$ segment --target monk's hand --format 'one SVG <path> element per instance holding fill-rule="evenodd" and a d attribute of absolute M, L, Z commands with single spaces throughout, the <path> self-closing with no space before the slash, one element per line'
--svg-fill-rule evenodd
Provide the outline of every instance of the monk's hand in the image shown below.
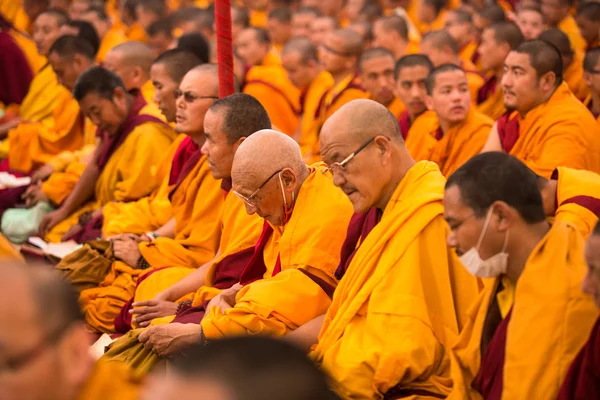
<path fill-rule="evenodd" d="M 30 185 L 22 196 L 25 201 L 27 208 L 35 206 L 38 202 L 46 202 L 50 200 L 48 198 L 42 190 L 41 182 L 37 182 L 39 183 Z"/>
<path fill-rule="evenodd" d="M 139 250 L 139 246 L 137 241 L 127 237 L 119 240 L 113 240 L 113 248 L 115 257 L 120 260 L 124 262 L 128 265 L 135 268 L 141 256 L 141 254 Z"/>
<path fill-rule="evenodd" d="M 35 183 L 43 181 L 47 179 L 54 171 L 53 167 L 49 164 L 46 164 L 38 169 L 32 174 L 31 179 L 33 183 Z"/>
<path fill-rule="evenodd" d="M 171 323 L 169 324 L 149 327 L 139 335 L 138 340 L 143 343 L 145 348 L 156 352 L 159 356 L 166 357 L 174 355 L 187 346 L 198 342 L 201 338 L 201 324 L 191 324 Z"/>
<path fill-rule="evenodd" d="M 227 309 L 235 307 L 236 301 L 236 295 L 243 287 L 241 284 L 237 283 L 230 288 L 223 291 L 212 299 L 210 301 L 205 310 L 208 310 L 214 306 L 218 307 L 224 313 Z"/>
<path fill-rule="evenodd" d="M 62 208 L 60 208 L 44 216 L 38 228 L 38 232 L 40 236 L 44 236 L 53 228 L 59 223 L 63 221 L 68 215 Z"/>
<path fill-rule="evenodd" d="M 159 300 L 150 300 L 148 301 L 144 301 L 133 303 L 134 308 L 129 311 L 129 313 L 134 315 L 133 322 L 139 327 L 147 327 L 153 319 L 177 314 L 178 304 L 174 302 Z"/>

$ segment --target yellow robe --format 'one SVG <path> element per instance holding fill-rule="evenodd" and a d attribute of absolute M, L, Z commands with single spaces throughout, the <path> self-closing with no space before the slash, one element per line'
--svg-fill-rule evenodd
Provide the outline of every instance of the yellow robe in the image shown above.
<path fill-rule="evenodd" d="M 174 239 L 161 236 L 151 243 L 139 243 L 139 251 L 152 268 L 158 268 L 166 266 L 187 266 L 198 267 L 211 260 L 216 253 L 219 241 L 219 217 L 223 204 L 223 194 L 220 188 L 220 183 L 213 178 L 204 155 L 175 191 L 171 200 L 173 213 L 176 223 Z M 109 273 L 97 288 L 86 289 L 81 292 L 79 299 L 86 321 L 90 327 L 99 332 L 114 333 L 114 321 L 121 309 L 134 295 L 137 277 L 149 270 L 142 270 L 131 267 L 121 261 L 114 261 Z"/>
<path fill-rule="evenodd" d="M 433 117 L 417 118 L 410 130 L 415 134 L 408 134 L 406 141 L 406 146 L 415 161 L 427 160 L 437 163 L 444 177 L 449 177 L 455 170 L 472 157 L 479 154 L 486 142 L 494 122 L 488 117 L 475 110 L 471 109 L 464 121 L 450 128 L 448 132 L 442 133 L 437 116 Z M 426 113 L 436 113 L 431 110 Z"/>
<path fill-rule="evenodd" d="M 473 104 L 477 104 L 478 97 L 479 91 L 485 83 L 485 78 L 480 74 L 475 66 L 472 61 L 468 60 L 467 61 L 463 61 L 461 66 L 464 71 L 466 75 L 470 93 L 471 93 L 471 99 Z"/>
<path fill-rule="evenodd" d="M 556 222 L 530 255 L 514 290 L 513 301 L 504 301 L 504 315 L 512 306 L 512 314 L 508 326 L 505 351 L 502 399 L 555 399 L 561 384 L 572 361 L 587 340 L 598 313 L 591 298 L 581 291 L 580 285 L 587 269 L 583 256 L 583 240 L 575 226 L 564 222 Z M 469 311 L 469 319 L 451 353 L 454 388 L 449 399 L 481 399 L 481 395 L 470 387 L 480 368 L 481 356 L 480 346 L 484 322 L 501 278 L 497 278 L 487 286 Z M 498 305 L 502 304 L 502 298 L 498 295 Z"/>
<path fill-rule="evenodd" d="M 471 65 L 473 57 L 477 50 L 478 46 L 478 45 L 475 41 L 471 41 L 460 50 L 459 56 L 463 64 L 467 64 Z"/>
<path fill-rule="evenodd" d="M 100 46 L 96 55 L 96 59 L 99 63 L 103 62 L 107 54 L 111 49 L 120 44 L 128 41 L 128 38 L 124 31 L 117 27 L 113 26 L 107 33 L 101 41 Z"/>
<path fill-rule="evenodd" d="M 279 52 L 274 49 L 270 50 L 272 51 L 269 51 L 263 60 L 261 64 L 261 66 L 269 67 L 270 66 L 281 66 L 281 60 L 279 54 Z"/>
<path fill-rule="evenodd" d="M 321 100 L 327 91 L 333 87 L 333 79 L 328 72 L 322 71 L 310 85 L 302 97 L 300 127 L 300 136 L 298 140 L 302 154 L 305 158 L 305 160 L 309 165 L 313 161 L 311 157 L 313 151 L 319 147 L 318 129 L 314 124 L 318 124 L 318 120 L 315 116 L 320 105 Z"/>
<path fill-rule="evenodd" d="M 558 24 L 557 28 L 564 32 L 569 38 L 572 48 L 578 55 L 582 57 L 585 53 L 587 47 L 587 43 L 583 37 L 576 22 L 574 16 L 568 15 Z"/>
<path fill-rule="evenodd" d="M 590 93 L 589 89 L 587 85 L 583 79 L 583 59 L 581 55 L 575 53 L 573 60 L 563 71 L 563 78 L 577 99 L 584 101 Z"/>
<path fill-rule="evenodd" d="M 254 27 L 266 28 L 267 24 L 267 14 L 265 10 L 261 10 L 251 9 L 250 12 L 250 25 Z"/>
<path fill-rule="evenodd" d="M 401 115 L 405 110 L 406 109 L 404 105 L 401 100 L 397 97 L 395 97 L 393 101 L 387 107 L 390 112 L 397 118 L 395 119 L 399 119 Z"/>
<path fill-rule="evenodd" d="M 263 106 L 266 110 L 271 120 L 273 126 L 280 131 L 292 137 L 296 131 L 299 120 L 298 116 L 300 105 L 300 92 L 289 80 L 286 72 L 281 66 L 255 66 L 250 69 L 246 75 L 243 92 L 256 98 Z"/>
<path fill-rule="evenodd" d="M 17 31 L 13 29 L 14 30 L 10 30 L 10 34 L 17 44 L 22 50 L 30 65 L 33 73 L 36 74 L 47 62 L 46 58 L 38 53 L 36 44 L 31 37 L 21 32 Z"/>
<path fill-rule="evenodd" d="M 125 34 L 128 40 L 133 41 L 140 41 L 146 43 L 148 40 L 147 35 L 144 29 L 136 22 L 137 23 L 134 23 L 130 26 L 125 28 Z"/>
<path fill-rule="evenodd" d="M 107 399 L 130 400 L 134 400 L 139 398 L 141 390 L 141 383 L 136 380 L 125 366 L 119 363 L 107 363 L 103 361 L 98 361 L 95 365 L 92 373 L 84 385 L 77 399 L 80 400 L 102 400 Z"/>
<path fill-rule="evenodd" d="M 336 283 L 334 273 L 339 263 L 341 247 L 346 234 L 338 228 L 348 226 L 352 214 L 352 207 L 346 196 L 331 183 L 332 175 L 322 173 L 323 165 L 314 165 L 309 176 L 303 183 L 298 194 L 291 217 L 285 227 L 275 227 L 272 235 L 264 248 L 263 255 L 266 270 L 264 278 L 248 284 L 237 293 L 235 306 L 223 312 L 216 306 L 208 310 L 201 324 L 205 337 L 209 340 L 238 335 L 259 334 L 281 337 L 326 312 L 331 302 L 330 298 L 322 287 L 308 276 L 312 275 L 319 278 L 329 287 L 334 287 Z M 281 262 L 281 272 L 272 277 L 278 256 Z"/>
<path fill-rule="evenodd" d="M 478 281 L 466 271 L 453 250 L 446 246 L 447 226 L 443 218 L 443 197 L 445 180 L 435 164 L 423 161 L 413 166 L 399 184 L 384 211 L 381 220 L 366 237 L 356 252 L 335 293 L 312 356 L 332 378 L 337 392 L 342 398 L 382 399 L 386 393 L 396 386 L 411 398 L 419 393 L 441 398 L 448 394 L 452 385 L 447 351 L 464 324 L 468 306 L 478 295 Z"/>
<path fill-rule="evenodd" d="M 0 0 L 0 14 L 7 20 L 12 23 L 14 27 L 20 31 L 25 32 L 29 32 L 31 23 L 28 16 L 25 12 L 23 8 L 22 2 L 18 1 L 10 0 Z"/>
<path fill-rule="evenodd" d="M 0 234 L 0 260 L 4 259 L 5 260 L 15 260 L 24 261 L 23 257 L 17 249 L 8 240 L 4 235 Z"/>

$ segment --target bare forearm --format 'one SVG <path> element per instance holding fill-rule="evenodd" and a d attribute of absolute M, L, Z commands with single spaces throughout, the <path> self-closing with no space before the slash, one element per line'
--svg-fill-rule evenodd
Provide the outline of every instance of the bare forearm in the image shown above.
<path fill-rule="evenodd" d="M 167 296 L 168 301 L 173 301 L 174 303 L 178 299 L 190 293 L 196 292 L 199 288 L 205 284 L 207 271 L 211 264 L 211 261 L 197 269 L 177 283 L 170 287 L 164 292 Z"/>
<path fill-rule="evenodd" d="M 94 162 L 87 165 L 87 166 L 75 186 L 72 193 L 66 198 L 61 208 L 69 215 L 81 206 L 93 196 L 95 188 L 95 185 L 99 175 L 99 171 L 97 166 Z"/>
<path fill-rule="evenodd" d="M 312 345 L 316 344 L 318 341 L 318 337 L 325 318 L 325 314 L 320 316 L 303 325 L 284 337 L 285 340 L 295 345 L 307 353 L 308 353 Z"/>
<path fill-rule="evenodd" d="M 175 234 L 176 221 L 175 218 L 170 219 L 165 225 L 156 230 L 156 233 L 161 237 L 163 237 L 174 238 Z"/>

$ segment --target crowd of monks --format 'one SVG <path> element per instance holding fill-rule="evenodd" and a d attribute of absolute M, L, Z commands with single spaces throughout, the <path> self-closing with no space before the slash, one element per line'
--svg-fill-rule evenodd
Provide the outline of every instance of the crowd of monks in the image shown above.
<path fill-rule="evenodd" d="M 232 3 L 231 18 L 236 93 L 221 98 L 213 3 L 205 0 L 0 0 L 0 253 L 6 264 L 0 268 L 0 400 L 9 399 L 307 399 L 600 399 L 600 2 L 561 0 L 248 0 Z M 38 240 L 71 246 L 61 257 L 45 255 L 31 246 Z M 261 359 L 260 350 L 287 356 Z"/>

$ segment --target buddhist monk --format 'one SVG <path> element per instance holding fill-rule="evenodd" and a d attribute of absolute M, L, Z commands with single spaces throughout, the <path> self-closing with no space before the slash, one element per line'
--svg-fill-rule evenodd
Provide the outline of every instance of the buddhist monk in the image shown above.
<path fill-rule="evenodd" d="M 410 44 L 408 33 L 408 28 L 406 22 L 399 16 L 395 15 L 384 17 L 376 21 L 373 26 L 373 33 L 374 39 L 372 44 L 376 47 L 382 47 L 387 49 L 393 53 L 395 59 L 398 60 L 405 55 L 415 51 L 413 50 L 415 49 L 409 48 Z"/>
<path fill-rule="evenodd" d="M 426 80 L 430 73 L 434 69 L 433 65 L 427 56 L 420 54 L 415 54 L 402 57 L 396 64 L 395 72 L 396 86 L 396 94 L 405 106 L 406 110 L 401 115 L 399 119 L 400 130 L 404 139 L 406 139 L 415 120 L 427 110 L 425 102 L 426 93 Z"/>
<path fill-rule="evenodd" d="M 203 35 L 199 33 L 192 32 L 181 35 L 177 40 L 176 48 L 184 50 L 191 52 L 203 63 L 209 63 L 211 58 L 211 53 L 210 44 L 205 40 Z"/>
<path fill-rule="evenodd" d="M 310 38 L 315 46 L 319 46 L 325 41 L 325 37 L 340 27 L 339 26 L 337 19 L 329 16 L 317 16 L 312 22 L 310 29 Z"/>
<path fill-rule="evenodd" d="M 559 400 L 565 400 L 595 398 L 600 397 L 600 382 L 597 378 L 598 364 L 598 348 L 600 319 L 597 319 L 587 341 L 578 354 L 573 362 L 561 387 L 558 397 Z M 581 286 L 582 291 L 592 297 L 597 307 L 600 307 L 600 277 L 597 268 L 600 257 L 599 248 L 600 250 L 600 224 L 596 224 L 591 235 L 587 240 L 585 247 L 585 257 L 588 268 Z"/>
<path fill-rule="evenodd" d="M 144 388 L 142 400 L 160 400 L 168 398 L 182 399 L 186 396 L 201 399 L 225 400 L 230 398 L 296 400 L 333 400 L 337 399 L 330 391 L 325 375 L 299 350 L 290 345 L 274 339 L 262 337 L 242 337 L 220 340 L 209 346 L 195 344 L 187 349 L 184 356 L 173 361 L 173 375 L 156 374 L 150 383 Z"/>
<path fill-rule="evenodd" d="M 28 17 L 29 21 L 35 21 L 40 14 L 48 8 L 49 4 L 49 0 L 24 0 L 22 3 L 23 9 Z"/>
<path fill-rule="evenodd" d="M 481 42 L 478 48 L 479 60 L 483 71 L 487 73 L 487 80 L 481 88 L 478 94 L 477 104 L 479 111 L 493 119 L 496 120 L 506 112 L 506 108 L 503 99 L 503 93 L 500 83 L 504 74 L 504 61 L 510 52 L 518 47 L 524 40 L 523 36 L 517 25 L 511 22 L 501 22 L 491 26 L 483 31 Z"/>
<path fill-rule="evenodd" d="M 121 21 L 125 27 L 125 33 L 128 39 L 131 40 L 146 42 L 147 36 L 145 31 L 140 22 L 138 22 L 137 8 L 138 4 L 138 0 L 125 0 L 122 4 L 120 17 Z M 153 22 L 160 19 L 165 13 L 160 13 L 153 18 L 153 13 L 148 13 L 149 18 L 144 21 L 148 26 Z"/>
<path fill-rule="evenodd" d="M 485 29 L 497 23 L 507 21 L 506 15 L 504 9 L 500 5 L 496 4 L 489 4 L 475 11 L 473 22 L 480 39 L 482 34 Z M 472 60 L 475 62 L 477 60 Z"/>
<path fill-rule="evenodd" d="M 147 29 L 148 43 L 152 50 L 155 58 L 157 57 L 169 49 L 174 39 L 173 34 L 173 28 L 171 20 L 166 17 L 151 24 Z"/>
<path fill-rule="evenodd" d="M 297 11 L 293 13 L 291 22 L 292 26 L 292 37 L 302 37 L 310 39 L 311 35 L 311 27 L 313 22 L 316 18 L 320 16 L 320 12 L 318 9 L 310 7 L 300 7 Z"/>
<path fill-rule="evenodd" d="M 476 296 L 478 290 L 477 281 L 464 270 L 455 254 L 445 246 L 446 227 L 442 218 L 442 192 L 445 181 L 436 164 L 424 161 L 416 163 L 406 150 L 396 119 L 384 106 L 370 100 L 356 100 L 344 106 L 325 123 L 321 137 L 322 158 L 333 171 L 333 183 L 347 195 L 356 213 L 349 227 L 336 277 L 341 279 L 326 317 L 310 322 L 322 327 L 318 336 L 318 343 L 311 356 L 331 376 L 338 394 L 343 398 L 362 398 L 379 399 L 413 395 L 442 397 L 449 393 L 451 386 L 447 350 L 465 322 L 467 306 Z M 423 249 L 437 247 L 436 253 Z"/>
<path fill-rule="evenodd" d="M 578 7 L 576 15 L 576 21 L 582 36 L 586 42 L 588 50 L 594 47 L 600 46 L 600 5 L 596 2 L 584 2 Z"/>
<path fill-rule="evenodd" d="M 302 154 L 309 165 L 316 160 L 312 154 L 318 154 L 318 128 L 314 125 L 319 123 L 315 116 L 319 108 L 321 100 L 333 85 L 333 79 L 330 73 L 322 70 L 318 60 L 317 49 L 308 38 L 294 38 L 285 45 L 282 51 L 282 65 L 285 69 L 291 82 L 301 91 L 300 102 L 300 120 L 296 137 L 301 149 Z"/>
<path fill-rule="evenodd" d="M 100 39 L 93 25 L 87 21 L 77 20 L 70 20 L 61 27 L 60 32 L 60 36 L 69 35 L 80 37 L 84 39 L 91 44 L 94 50 L 94 55 L 98 52 L 100 45 Z"/>
<path fill-rule="evenodd" d="M 583 54 L 587 47 L 587 42 L 583 37 L 575 20 L 570 11 L 572 3 L 571 0 L 543 0 L 541 3 L 541 10 L 548 27 L 556 27 L 565 33 L 569 38 L 572 48 L 576 53 Z"/>
<path fill-rule="evenodd" d="M 250 18 L 248 10 L 244 7 L 232 7 L 231 11 L 232 21 L 232 40 L 235 41 L 239 33 L 250 26 Z"/>
<path fill-rule="evenodd" d="M 167 8 L 164 0 L 143 0 L 135 2 L 135 20 L 141 29 L 141 30 L 145 32 L 149 25 L 167 15 Z M 129 37 L 130 40 L 133 40 L 146 41 L 146 35 L 144 35 L 144 40 L 140 38 Z"/>
<path fill-rule="evenodd" d="M 594 48 L 587 51 L 583 63 L 583 67 L 584 71 L 583 76 L 584 80 L 588 87 L 590 92 L 588 98 L 584 101 L 584 105 L 591 111 L 594 117 L 600 124 L 600 48 Z"/>
<path fill-rule="evenodd" d="M 517 10 L 516 17 L 516 22 L 522 33 L 525 40 L 530 40 L 535 39 L 545 30 L 544 18 L 539 8 L 531 7 L 522 7 Z"/>
<path fill-rule="evenodd" d="M 362 53 L 358 63 L 359 67 L 361 83 L 364 89 L 370 94 L 370 98 L 387 107 L 398 119 L 404 111 L 405 107 L 400 100 L 394 94 L 395 78 L 394 80 L 395 68 L 395 59 L 393 54 L 388 50 L 384 48 L 371 48 Z"/>
<path fill-rule="evenodd" d="M 427 160 L 435 162 L 444 176 L 448 177 L 462 164 L 481 151 L 486 142 L 494 121 L 472 108 L 467 77 L 464 71 L 459 67 L 453 64 L 445 64 L 434 69 L 427 79 L 427 96 L 425 100 L 430 113 L 434 113 L 437 118 L 428 117 L 418 118 L 411 128 L 411 132 L 406 140 L 406 147 L 415 161 Z"/>
<path fill-rule="evenodd" d="M 267 23 L 267 28 L 275 53 L 280 54 L 283 47 L 292 36 L 292 26 L 291 24 L 292 12 L 289 8 L 285 8 L 276 8 L 269 12 Z"/>
<path fill-rule="evenodd" d="M 468 79 L 469 89 L 473 103 L 476 103 L 479 91 L 485 82 L 484 77 L 477 70 L 474 64 L 469 60 L 464 61 L 460 54 L 459 47 L 457 43 L 446 29 L 438 31 L 432 31 L 424 35 L 420 47 L 420 52 L 428 57 L 436 67 L 450 63 L 462 68 L 465 72 Z"/>
<path fill-rule="evenodd" d="M 235 41 L 236 51 L 248 66 L 269 66 L 280 65 L 280 58 L 272 51 L 271 44 L 271 38 L 267 31 L 263 29 L 253 27 L 242 30 Z"/>
<path fill-rule="evenodd" d="M 527 399 L 532 398 L 555 398 L 570 363 L 588 336 L 597 313 L 592 301 L 578 289 L 585 272 L 583 253 L 583 239 L 575 226 L 567 222 L 556 221 L 551 228 L 547 221 L 535 174 L 516 158 L 500 152 L 491 152 L 475 156 L 456 171 L 448 180 L 444 197 L 444 214 L 451 231 L 448 237 L 448 245 L 456 248 L 467 271 L 480 278 L 494 278 L 485 287 L 478 300 L 470 310 L 468 320 L 451 354 L 453 390 L 449 398 Z"/>
<path fill-rule="evenodd" d="M 81 17 L 81 19 L 92 24 L 96 30 L 101 41 L 99 49 L 96 56 L 98 62 L 103 62 L 105 59 L 108 52 L 116 46 L 127 41 L 127 38 L 123 30 L 113 24 L 105 11 L 104 7 L 96 7 L 89 7 Z"/>
<path fill-rule="evenodd" d="M 477 50 L 478 43 L 475 37 L 475 27 L 473 23 L 473 16 L 467 9 L 455 9 L 447 12 L 445 18 L 444 28 L 452 37 L 457 43 L 459 50 L 459 56 L 465 65 L 472 65 L 472 60 Z"/>
<path fill-rule="evenodd" d="M 444 28 L 445 15 L 447 11 L 447 3 L 441 0 L 423 0 L 418 6 L 414 15 L 413 21 L 421 34 L 423 34 L 433 30 L 438 30 Z"/>
<path fill-rule="evenodd" d="M 562 76 L 562 59 L 556 47 L 542 40 L 533 40 L 522 44 L 510 53 L 505 62 L 505 73 L 502 79 L 502 87 L 506 108 L 513 111 L 504 115 L 496 124 L 492 130 L 483 151 L 503 151 L 512 155 L 521 160 L 538 175 L 548 178 L 558 165 L 578 169 L 586 169 L 597 173 L 600 172 L 600 129 L 593 116 L 580 101 L 573 96 Z"/>
<path fill-rule="evenodd" d="M 589 96 L 589 90 L 583 78 L 583 54 L 577 53 L 573 50 L 568 37 L 564 32 L 556 28 L 550 28 L 539 35 L 539 39 L 543 40 L 555 46 L 559 51 L 561 55 L 563 68 L 563 79 L 567 84 L 572 93 L 582 102 Z"/>
<path fill-rule="evenodd" d="M 0 398 L 5 399 L 32 399 L 97 400 L 109 398 L 128 400 L 138 399 L 140 385 L 122 365 L 115 364 L 95 363 L 89 353 L 90 340 L 77 303 L 77 297 L 71 287 L 46 267 L 34 266 L 5 261 L 0 269 L 0 338 L 2 344 L 3 373 L 0 377 Z"/>

